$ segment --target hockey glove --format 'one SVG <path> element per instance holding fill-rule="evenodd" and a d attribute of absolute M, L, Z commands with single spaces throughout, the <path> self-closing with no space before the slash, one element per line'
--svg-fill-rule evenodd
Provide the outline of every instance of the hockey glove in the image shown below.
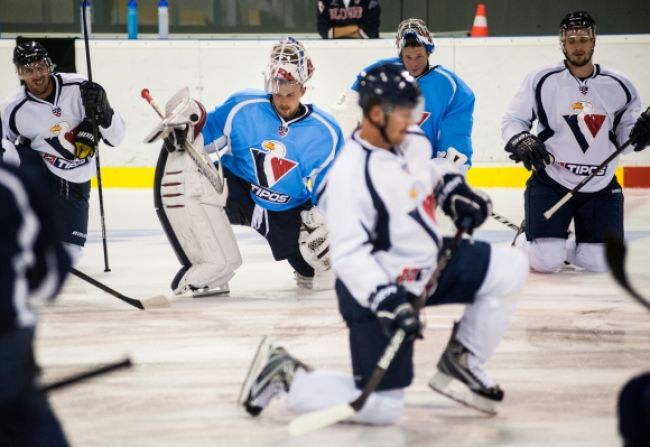
<path fill-rule="evenodd" d="M 100 126 L 106 128 L 110 126 L 112 121 L 113 111 L 108 101 L 106 93 L 102 86 L 96 83 L 88 81 L 84 81 L 80 86 L 81 99 L 85 109 L 86 117 L 94 121 Z"/>
<path fill-rule="evenodd" d="M 546 149 L 544 144 L 537 136 L 525 131 L 513 136 L 507 143 L 505 147 L 506 151 L 512 154 L 508 157 L 516 162 L 522 162 L 527 170 L 541 170 L 553 161 L 551 156 Z"/>
<path fill-rule="evenodd" d="M 634 125 L 630 134 L 630 140 L 634 147 L 634 151 L 638 152 L 641 151 L 650 144 L 650 116 L 647 111 L 641 114 Z"/>
<path fill-rule="evenodd" d="M 376 291 L 370 298 L 371 306 L 377 317 L 382 330 L 387 337 L 391 338 L 398 329 L 403 330 L 406 335 L 405 340 L 411 340 L 420 336 L 421 326 L 420 320 L 413 307 L 407 299 L 407 294 L 404 288 L 391 282 L 390 284 L 379 286 Z"/>
<path fill-rule="evenodd" d="M 75 148 L 75 157 L 81 159 L 85 159 L 94 155 L 96 150 L 95 131 L 93 123 L 89 119 L 84 119 L 76 129 L 76 132 L 73 143 Z"/>
<path fill-rule="evenodd" d="M 302 256 L 309 265 L 317 272 L 319 272 L 330 269 L 328 232 L 323 215 L 314 207 L 308 210 L 301 211 L 300 215 L 302 220 L 300 228 L 299 239 L 299 249 Z"/>
<path fill-rule="evenodd" d="M 184 124 L 182 127 L 176 127 L 169 131 L 167 135 L 163 141 L 163 147 L 169 152 L 173 152 L 177 150 L 182 151 L 184 144 L 187 139 L 188 132 L 189 126 Z"/>
<path fill-rule="evenodd" d="M 492 204 L 490 198 L 480 191 L 474 190 L 469 187 L 462 176 L 458 174 L 446 174 L 443 178 L 443 183 L 436 195 L 437 201 L 441 206 L 446 215 L 451 217 L 454 223 L 457 228 L 463 228 L 468 234 L 472 233 L 474 229 L 482 224 L 492 212 Z"/>

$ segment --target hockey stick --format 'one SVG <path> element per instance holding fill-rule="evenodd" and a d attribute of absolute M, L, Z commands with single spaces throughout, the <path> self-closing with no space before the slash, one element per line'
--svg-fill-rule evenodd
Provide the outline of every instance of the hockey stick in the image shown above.
<path fill-rule="evenodd" d="M 560 200 L 543 214 L 548 221 L 557 211 L 560 208 L 567 202 L 587 183 L 591 180 L 614 159 L 621 154 L 624 149 L 632 143 L 631 139 L 628 139 L 623 145 L 619 147 L 597 167 L 592 171 L 590 175 L 586 177 L 580 182 L 570 191 L 563 196 Z M 643 114 L 650 117 L 650 106 Z"/>
<path fill-rule="evenodd" d="M 492 211 L 489 216 L 501 223 L 505 225 L 516 232 L 515 236 L 510 246 L 515 246 L 515 243 L 520 234 L 525 231 L 525 218 L 519 226 L 502 215 L 496 213 Z"/>
<path fill-rule="evenodd" d="M 606 256 L 608 265 L 613 276 L 620 286 L 624 289 L 636 300 L 647 309 L 650 310 L 650 302 L 634 289 L 631 285 L 627 277 L 625 270 L 626 247 L 624 241 L 618 237 L 610 234 L 606 239 Z"/>
<path fill-rule="evenodd" d="M 215 170 L 214 165 L 210 164 L 188 140 L 185 140 L 183 146 L 185 150 L 190 156 L 199 170 L 207 179 L 219 195 L 223 192 L 224 184 L 224 178 L 222 165 L 219 152 L 217 150 L 218 164 L 218 171 Z M 161 119 L 164 119 L 164 115 L 163 111 L 157 103 L 156 103 L 151 95 L 149 90 L 145 88 L 141 92 L 141 97 L 145 99 L 152 107 L 154 109 Z"/>
<path fill-rule="evenodd" d="M 128 297 L 107 286 L 82 272 L 72 267 L 69 271 L 74 275 L 86 281 L 107 293 L 114 296 L 130 305 L 140 309 L 145 310 L 156 308 L 165 308 L 170 306 L 169 302 L 165 296 L 159 295 L 150 298 L 142 299 L 143 300 Z"/>
<path fill-rule="evenodd" d="M 329 426 L 353 416 L 362 409 L 367 400 L 376 389 L 393 359 L 401 346 L 405 338 L 405 332 L 399 328 L 390 340 L 370 378 L 357 398 L 351 402 L 305 414 L 297 417 L 290 423 L 288 428 L 291 435 L 300 435 Z M 452 242 L 445 250 L 440 258 L 436 267 L 423 291 L 414 304 L 414 308 L 417 313 L 424 305 L 429 292 L 435 285 L 462 239 L 465 229 L 459 228 Z"/>
<path fill-rule="evenodd" d="M 100 161 L 98 133 L 97 125 L 94 116 L 90 117 L 93 129 L 93 137 L 96 144 L 95 154 L 96 162 L 96 169 L 98 196 L 99 200 L 100 220 L 104 261 L 104 271 L 109 272 L 110 270 L 108 261 L 107 242 L 103 196 Z M 83 10 L 82 15 L 84 40 L 88 79 L 92 84 L 92 72 L 89 47 L 89 41 L 87 27 L 87 9 L 89 1 L 84 0 L 82 6 Z"/>
<path fill-rule="evenodd" d="M 118 362 L 102 366 L 86 371 L 69 376 L 51 383 L 43 385 L 38 390 L 44 392 L 49 392 L 73 385 L 91 378 L 118 370 L 124 368 L 129 368 L 133 365 L 129 357 Z"/>

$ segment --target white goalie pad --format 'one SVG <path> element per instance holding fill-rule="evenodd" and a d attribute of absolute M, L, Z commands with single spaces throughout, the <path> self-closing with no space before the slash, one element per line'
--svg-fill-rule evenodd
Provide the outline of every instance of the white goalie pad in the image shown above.
<path fill-rule="evenodd" d="M 361 107 L 358 104 L 359 96 L 357 92 L 353 90 L 349 90 L 341 95 L 335 104 L 331 108 L 332 113 L 336 119 L 340 126 L 343 134 L 346 138 L 354 131 L 361 121 L 363 114 Z"/>
<path fill-rule="evenodd" d="M 196 164 L 185 150 L 166 153 L 166 162 L 162 168 L 160 162 L 157 169 L 163 169 L 162 173 L 157 172 L 156 177 L 161 175 L 159 190 L 160 201 L 159 218 L 168 220 L 163 225 L 184 267 L 173 281 L 172 287 L 175 294 L 181 294 L 189 290 L 211 289 L 222 286 L 233 277 L 235 271 L 242 263 L 241 257 L 235 237 L 224 208 L 228 191 L 226 183 L 219 194 L 209 181 L 197 168 Z M 203 150 L 203 138 L 199 135 L 194 144 L 207 159 L 207 155 Z M 164 216 L 160 216 L 162 210 Z"/>
<path fill-rule="evenodd" d="M 316 207 L 300 212 L 302 221 L 299 236 L 299 249 L 302 256 L 309 265 L 314 269 L 316 273 L 325 271 L 331 269 L 329 254 L 329 246 L 328 231 L 326 225 L 324 216 L 320 213 Z"/>

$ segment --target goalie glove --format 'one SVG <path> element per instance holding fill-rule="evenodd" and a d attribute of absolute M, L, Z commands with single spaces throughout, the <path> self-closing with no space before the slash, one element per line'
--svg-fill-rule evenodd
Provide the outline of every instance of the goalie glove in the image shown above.
<path fill-rule="evenodd" d="M 384 285 L 378 287 L 376 291 L 372 294 L 369 301 L 372 309 L 377 317 L 382 330 L 387 337 L 391 338 L 398 329 L 403 330 L 406 335 L 405 340 L 411 340 L 420 336 L 422 326 L 418 316 L 413 307 L 407 298 L 407 294 L 404 288 L 396 284 L 392 283 Z"/>
<path fill-rule="evenodd" d="M 317 272 L 330 269 L 329 248 L 328 232 L 323 215 L 314 207 L 308 210 L 301 211 L 300 215 L 302 219 L 299 236 L 299 249 L 302 256 L 309 265 Z"/>
<path fill-rule="evenodd" d="M 72 142 L 74 146 L 74 154 L 77 159 L 85 159 L 91 157 L 95 154 L 96 146 L 96 142 L 95 127 L 89 119 L 85 118 L 73 131 L 74 137 Z"/>
<path fill-rule="evenodd" d="M 536 136 L 526 131 L 523 131 L 513 136 L 506 144 L 505 150 L 511 154 L 509 158 L 517 162 L 522 162 L 527 170 L 543 170 L 547 165 L 552 163 L 552 157 L 547 150 L 543 142 Z"/>
<path fill-rule="evenodd" d="M 463 228 L 468 234 L 472 233 L 474 229 L 482 224 L 492 212 L 492 204 L 490 198 L 482 192 L 471 189 L 460 174 L 446 174 L 443 178 L 443 184 L 436 193 L 437 201 L 441 206 L 444 212 L 451 217 L 454 223 L 457 228 Z"/>

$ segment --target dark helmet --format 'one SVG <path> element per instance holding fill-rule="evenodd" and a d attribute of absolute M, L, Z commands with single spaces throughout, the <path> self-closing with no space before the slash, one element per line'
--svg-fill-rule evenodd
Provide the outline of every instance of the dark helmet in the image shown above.
<path fill-rule="evenodd" d="M 13 63 L 18 67 L 27 64 L 42 60 L 44 60 L 52 69 L 54 66 L 44 46 L 38 42 L 34 41 L 26 41 L 21 43 L 20 43 L 15 47 L 13 55 Z"/>
<path fill-rule="evenodd" d="M 567 14 L 563 19 L 560 24 L 559 35 L 560 33 L 560 39 L 562 40 L 566 31 L 570 29 L 585 28 L 591 29 L 592 33 L 592 37 L 596 38 L 596 24 L 593 18 L 585 11 L 576 11 Z"/>
<path fill-rule="evenodd" d="M 362 73 L 362 78 L 359 84 L 359 104 L 365 115 L 374 104 L 380 104 L 385 111 L 389 111 L 396 106 L 401 106 L 412 108 L 417 106 L 421 95 L 420 90 L 415 79 L 401 66 L 394 64 L 384 64 L 373 68 L 367 72 Z"/>

